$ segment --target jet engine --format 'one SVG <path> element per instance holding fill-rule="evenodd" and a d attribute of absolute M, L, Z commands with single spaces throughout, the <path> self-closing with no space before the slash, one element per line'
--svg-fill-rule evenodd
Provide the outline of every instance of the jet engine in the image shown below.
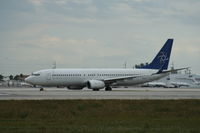
<path fill-rule="evenodd" d="M 87 82 L 87 86 L 90 90 L 91 89 L 95 90 L 96 88 L 96 90 L 101 89 L 105 87 L 105 83 L 103 81 L 97 80 L 90 80 Z"/>

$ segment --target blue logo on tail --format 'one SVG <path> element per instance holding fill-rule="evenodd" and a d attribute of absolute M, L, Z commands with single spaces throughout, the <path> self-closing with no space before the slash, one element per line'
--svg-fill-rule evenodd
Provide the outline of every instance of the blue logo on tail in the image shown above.
<path fill-rule="evenodd" d="M 164 64 L 165 62 L 169 60 L 167 56 L 167 53 L 163 52 L 158 53 L 160 54 L 158 57 L 159 61 L 160 59 L 160 64 Z"/>
<path fill-rule="evenodd" d="M 164 45 L 156 56 L 151 63 L 144 66 L 138 67 L 136 68 L 141 69 L 156 69 L 161 70 L 159 69 L 166 70 L 168 67 L 169 61 L 170 59 L 171 51 L 173 43 L 173 39 L 168 39 Z"/>

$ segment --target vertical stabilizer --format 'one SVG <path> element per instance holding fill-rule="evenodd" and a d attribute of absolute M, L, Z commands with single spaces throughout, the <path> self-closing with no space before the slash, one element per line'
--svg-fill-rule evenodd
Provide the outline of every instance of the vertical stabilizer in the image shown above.
<path fill-rule="evenodd" d="M 168 39 L 164 45 L 158 53 L 151 63 L 143 66 L 137 67 L 139 69 L 158 69 L 167 70 L 168 68 L 169 61 L 170 59 L 171 51 L 173 43 L 173 39 Z"/>

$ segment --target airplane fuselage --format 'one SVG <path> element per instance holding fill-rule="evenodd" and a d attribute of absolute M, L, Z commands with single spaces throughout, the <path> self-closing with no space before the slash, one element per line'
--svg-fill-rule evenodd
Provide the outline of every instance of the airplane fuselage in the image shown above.
<path fill-rule="evenodd" d="M 169 74 L 169 72 L 163 70 L 167 70 L 169 62 L 173 40 L 174 39 L 168 39 L 150 64 L 146 64 L 142 66 L 141 66 L 137 69 L 50 69 L 42 70 L 32 73 L 32 75 L 25 79 L 26 81 L 27 82 L 33 84 L 34 86 L 38 85 L 43 86 L 48 86 L 67 87 L 70 89 L 83 89 L 81 88 L 87 87 L 90 89 L 97 90 L 105 88 L 106 91 L 112 90 L 111 86 L 130 86 L 138 84 L 140 84 L 152 81 L 159 79 Z"/>
<path fill-rule="evenodd" d="M 138 84 L 140 84 L 158 79 L 162 77 L 166 76 L 166 74 L 154 74 L 158 70 L 140 69 L 45 69 L 47 70 L 43 70 L 35 72 L 25 80 L 31 82 L 28 82 L 34 85 L 47 86 L 49 86 L 66 87 L 74 89 L 82 89 L 82 88 L 87 86 L 87 82 L 91 80 L 104 81 L 106 78 L 106 80 L 123 77 L 127 77 L 128 79 L 119 80 L 111 84 L 111 86 L 130 86 Z"/>

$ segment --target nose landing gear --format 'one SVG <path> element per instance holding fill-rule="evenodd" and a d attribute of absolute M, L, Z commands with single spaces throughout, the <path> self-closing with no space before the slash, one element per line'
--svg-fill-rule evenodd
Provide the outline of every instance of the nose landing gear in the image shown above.
<path fill-rule="evenodd" d="M 43 89 L 41 86 L 40 91 L 44 91 L 44 87 Z"/>

